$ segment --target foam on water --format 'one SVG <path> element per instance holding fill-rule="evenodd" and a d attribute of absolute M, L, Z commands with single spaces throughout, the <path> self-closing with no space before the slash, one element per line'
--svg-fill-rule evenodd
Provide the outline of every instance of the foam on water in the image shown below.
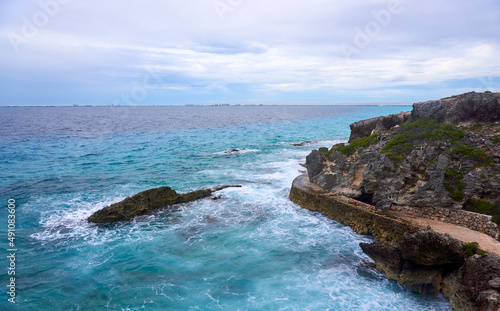
<path fill-rule="evenodd" d="M 351 229 L 321 215 L 303 209 L 287 200 L 292 179 L 305 170 L 300 164 L 311 149 L 330 146 L 345 140 L 346 134 L 336 136 L 324 129 L 339 127 L 346 120 L 334 116 L 273 123 L 236 125 L 229 128 L 187 129 L 184 124 L 182 130 L 156 133 L 120 134 L 93 140 L 94 131 L 74 140 L 32 142 L 26 157 L 29 169 L 19 172 L 34 179 L 26 199 L 20 200 L 19 211 L 25 225 L 21 255 L 19 288 L 20 310 L 354 310 L 450 310 L 449 305 L 443 298 L 423 298 L 387 279 L 374 269 L 369 258 L 363 254 L 358 243 L 373 241 L 370 237 L 356 235 Z M 173 211 L 163 211 L 127 222 L 106 226 L 97 226 L 84 221 L 95 211 L 143 190 L 165 185 L 182 192 L 211 187 L 224 184 L 241 184 L 242 188 L 227 188 L 217 192 L 218 200 L 205 199 L 180 205 Z M 56 146 L 62 150 L 51 151 L 60 163 L 55 166 L 43 159 L 43 147 Z M 228 150 L 233 146 L 247 147 L 247 151 L 221 155 L 220 150 Z M 292 146 L 292 142 L 308 140 L 316 140 L 306 146 Z M 18 189 L 23 179 L 11 183 L 8 189 Z M 56 183 L 62 184 L 62 191 L 53 190 Z M 46 175 L 57 172 L 52 179 Z"/>

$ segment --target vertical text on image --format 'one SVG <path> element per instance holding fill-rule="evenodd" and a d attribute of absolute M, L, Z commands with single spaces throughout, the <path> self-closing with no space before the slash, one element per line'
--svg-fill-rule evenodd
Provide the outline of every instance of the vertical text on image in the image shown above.
<path fill-rule="evenodd" d="M 15 206 L 16 201 L 13 199 L 9 199 L 7 209 L 8 213 L 7 228 L 8 226 L 7 234 L 8 246 L 7 250 L 8 254 L 7 256 L 8 262 L 8 276 L 9 276 L 7 288 L 8 288 L 7 295 L 8 293 L 8 301 L 12 303 L 16 303 L 16 254 L 17 250 L 16 245 L 16 204 Z"/>

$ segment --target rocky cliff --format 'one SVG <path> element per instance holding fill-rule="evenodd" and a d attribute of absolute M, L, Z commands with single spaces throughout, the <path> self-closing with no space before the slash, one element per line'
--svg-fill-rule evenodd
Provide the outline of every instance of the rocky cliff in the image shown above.
<path fill-rule="evenodd" d="M 401 206 L 463 209 L 493 215 L 493 220 L 497 222 L 500 211 L 500 93 L 479 93 L 471 92 L 446 99 L 423 102 L 414 104 L 412 112 L 361 121 L 351 125 L 352 132 L 349 144 L 338 144 L 329 149 L 314 150 L 307 158 L 306 163 L 309 179 L 331 193 L 344 195 L 374 205 L 379 209 L 387 209 Z"/>

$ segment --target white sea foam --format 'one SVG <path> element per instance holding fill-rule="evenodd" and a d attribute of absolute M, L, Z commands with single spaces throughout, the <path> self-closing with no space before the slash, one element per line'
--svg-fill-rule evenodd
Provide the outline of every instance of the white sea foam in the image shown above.
<path fill-rule="evenodd" d="M 215 155 L 224 156 L 228 156 L 241 154 L 252 153 L 260 152 L 262 150 L 256 149 L 246 149 L 248 148 L 239 149 L 235 148 L 234 150 L 232 149 L 230 149 L 223 151 L 212 153 Z"/>

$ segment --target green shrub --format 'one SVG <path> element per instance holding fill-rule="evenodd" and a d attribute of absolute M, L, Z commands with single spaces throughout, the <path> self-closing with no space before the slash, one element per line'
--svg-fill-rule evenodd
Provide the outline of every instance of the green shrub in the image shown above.
<path fill-rule="evenodd" d="M 465 198 L 465 194 L 464 190 L 467 184 L 462 181 L 464 177 L 465 170 L 464 168 L 460 168 L 457 166 L 449 167 L 448 165 L 446 168 L 444 180 L 443 184 L 445 188 L 449 193 L 450 197 L 457 201 L 461 201 Z"/>
<path fill-rule="evenodd" d="M 486 154 L 484 150 L 468 146 L 459 145 L 454 147 L 450 150 L 447 153 L 459 159 L 467 159 L 472 161 L 475 163 L 475 167 L 484 167 L 489 166 L 493 164 L 493 159 Z"/>
<path fill-rule="evenodd" d="M 439 123 L 436 119 L 425 118 L 412 122 L 407 121 L 401 126 L 400 133 L 388 142 L 381 151 L 381 152 L 385 154 L 394 162 L 402 159 L 414 149 L 418 146 L 425 143 L 434 144 L 441 141 L 448 141 L 453 144 L 462 140 L 465 136 L 465 132 L 452 125 Z"/>
<path fill-rule="evenodd" d="M 463 244 L 462 248 L 467 256 L 471 256 L 475 254 L 477 254 L 481 256 L 484 256 L 487 252 L 483 250 L 479 249 L 479 244 L 476 242 L 472 242 L 464 244 Z"/>
<path fill-rule="evenodd" d="M 371 145 L 378 143 L 378 136 L 379 135 L 375 134 L 368 137 L 364 137 L 353 140 L 350 144 L 338 144 L 333 146 L 325 155 L 329 155 L 334 151 L 339 151 L 345 156 L 349 156 L 355 153 L 357 149 L 362 147 L 365 148 L 369 147 Z"/>
<path fill-rule="evenodd" d="M 492 142 L 496 144 L 500 143 L 500 135 L 496 135 L 492 137 Z"/>
<path fill-rule="evenodd" d="M 472 255 L 476 254 L 479 249 L 479 244 L 476 242 L 471 242 L 469 243 L 463 244 L 463 246 L 462 247 L 467 256 L 472 256 Z"/>
<path fill-rule="evenodd" d="M 490 91 L 486 91 L 483 93 L 493 93 Z"/>
<path fill-rule="evenodd" d="M 477 130 L 475 131 L 481 130 L 483 129 L 483 125 L 481 123 L 477 123 L 475 124 L 470 128 L 473 130 Z"/>
<path fill-rule="evenodd" d="M 472 201 L 468 201 L 464 206 L 465 209 L 473 212 L 482 214 L 491 215 L 492 217 L 491 221 L 500 224 L 500 202 L 497 202 L 494 204 L 484 200 L 474 200 Z"/>
<path fill-rule="evenodd" d="M 448 97 L 442 98 L 440 99 L 442 100 L 448 99 L 452 98 L 456 98 L 458 96 L 455 95 L 453 95 Z"/>

